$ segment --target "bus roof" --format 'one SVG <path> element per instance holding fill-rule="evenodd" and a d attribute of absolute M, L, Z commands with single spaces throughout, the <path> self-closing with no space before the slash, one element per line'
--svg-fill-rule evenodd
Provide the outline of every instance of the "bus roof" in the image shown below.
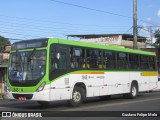
<path fill-rule="evenodd" d="M 154 52 L 150 52 L 139 50 L 131 49 L 127 48 L 123 48 L 119 46 L 112 46 L 104 45 L 96 44 L 85 42 L 78 41 L 74 40 L 67 40 L 56 38 L 49 38 L 49 42 L 47 43 L 57 43 L 71 45 L 85 47 L 97 48 L 109 50 L 114 51 L 124 52 L 131 53 L 139 54 L 150 55 L 155 55 L 155 54 Z"/>
<path fill-rule="evenodd" d="M 66 40 L 58 38 L 46 38 L 44 39 L 40 38 L 40 39 L 24 40 L 25 41 L 15 42 L 12 46 L 12 50 L 21 49 L 26 49 L 38 47 L 46 47 L 47 43 L 51 44 L 54 43 L 58 43 L 62 44 L 71 45 L 85 47 L 96 48 L 100 49 L 104 49 L 112 51 L 116 51 L 130 53 L 140 54 L 149 55 L 157 55 L 153 52 L 151 52 L 139 50 L 132 49 L 120 47 L 121 46 L 116 46 L 102 45 L 94 43 L 84 42 L 73 40 Z"/>

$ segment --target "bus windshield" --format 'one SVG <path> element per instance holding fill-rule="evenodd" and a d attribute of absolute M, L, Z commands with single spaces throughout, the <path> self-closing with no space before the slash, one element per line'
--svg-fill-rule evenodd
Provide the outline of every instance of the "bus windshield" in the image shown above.
<path fill-rule="evenodd" d="M 19 51 L 12 53 L 11 52 L 9 67 L 9 76 L 10 80 L 16 80 L 20 81 L 29 80 L 37 80 L 44 76 L 45 75 L 46 61 L 46 51 L 44 50 L 33 50 L 34 51 L 17 52 Z"/>

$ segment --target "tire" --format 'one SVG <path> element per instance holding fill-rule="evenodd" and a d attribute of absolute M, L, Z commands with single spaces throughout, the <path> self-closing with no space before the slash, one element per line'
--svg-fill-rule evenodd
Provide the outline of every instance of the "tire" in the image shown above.
<path fill-rule="evenodd" d="M 111 95 L 107 95 L 105 96 L 100 96 L 98 97 L 102 100 L 107 100 L 111 98 Z"/>
<path fill-rule="evenodd" d="M 85 92 L 83 88 L 82 87 L 78 87 L 76 86 L 73 91 L 72 95 L 72 99 L 68 101 L 67 101 L 69 106 L 73 107 L 77 107 L 81 105 L 85 97 Z"/>
<path fill-rule="evenodd" d="M 37 101 L 37 103 L 43 107 L 46 107 L 50 105 L 50 102 L 44 101 Z"/>
<path fill-rule="evenodd" d="M 130 89 L 130 93 L 124 95 L 125 98 L 133 99 L 137 97 L 138 92 L 138 88 L 137 84 L 133 83 L 132 84 Z"/>

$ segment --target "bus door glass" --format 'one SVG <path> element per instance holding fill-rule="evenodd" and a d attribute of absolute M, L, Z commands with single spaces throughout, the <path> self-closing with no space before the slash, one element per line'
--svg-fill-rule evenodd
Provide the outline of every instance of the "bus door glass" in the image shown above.
<path fill-rule="evenodd" d="M 51 45 L 50 61 L 50 79 L 52 79 L 60 76 L 67 72 L 68 64 L 68 57 L 69 59 L 68 55 L 69 57 L 68 48 L 66 46 L 62 45 L 53 45 L 55 44 Z"/>

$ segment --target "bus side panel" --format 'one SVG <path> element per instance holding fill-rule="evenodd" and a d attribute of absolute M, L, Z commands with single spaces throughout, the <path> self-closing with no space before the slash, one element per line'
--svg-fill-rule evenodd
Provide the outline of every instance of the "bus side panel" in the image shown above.
<path fill-rule="evenodd" d="M 102 91 L 101 89 L 103 88 L 101 88 L 103 85 L 104 74 L 89 74 L 85 76 L 88 78 L 84 81 L 87 81 L 85 82 L 87 87 L 87 97 L 100 96 L 100 95 Z"/>
<path fill-rule="evenodd" d="M 130 80 L 131 82 L 129 83 L 132 83 L 133 80 L 136 80 L 138 83 L 139 92 L 145 91 L 149 89 L 149 77 L 146 77 L 142 76 L 142 72 L 137 72 L 139 71 L 135 72 L 131 72 L 130 75 Z M 131 84 L 130 84 L 130 85 L 131 85 Z"/>
<path fill-rule="evenodd" d="M 66 76 L 59 78 L 54 81 L 51 82 L 50 93 L 50 97 L 51 101 L 58 100 L 63 100 L 70 99 L 71 97 L 71 91 L 74 89 L 69 85 L 71 84 L 70 81 L 71 83 L 70 78 L 69 76 L 71 75 L 66 75 Z"/>
<path fill-rule="evenodd" d="M 150 76 L 150 80 L 149 85 L 150 86 L 149 89 L 152 90 L 159 88 L 158 87 L 158 77 L 156 76 Z"/>
<path fill-rule="evenodd" d="M 50 85 L 51 84 L 45 86 L 45 87 L 42 91 L 36 92 L 33 93 L 33 97 L 32 100 L 43 101 L 50 101 L 50 93 L 49 95 L 50 91 Z"/>
<path fill-rule="evenodd" d="M 155 90 L 158 91 L 160 90 L 160 77 L 158 83 L 158 84 Z"/>
<path fill-rule="evenodd" d="M 129 72 L 106 72 L 106 77 L 105 81 L 107 81 L 106 84 L 107 82 L 108 90 L 108 95 L 117 94 L 125 93 L 129 92 L 129 85 L 128 87 L 129 79 Z"/>
<path fill-rule="evenodd" d="M 130 81 L 133 82 L 131 81 L 136 80 L 138 82 L 139 92 L 148 91 L 153 89 L 156 88 L 157 84 L 157 79 L 158 79 L 156 75 L 156 72 L 151 72 L 147 71 L 149 72 L 145 72 L 141 71 L 143 72 L 131 72 L 130 75 Z M 151 76 L 154 75 L 155 74 L 155 76 Z"/>

